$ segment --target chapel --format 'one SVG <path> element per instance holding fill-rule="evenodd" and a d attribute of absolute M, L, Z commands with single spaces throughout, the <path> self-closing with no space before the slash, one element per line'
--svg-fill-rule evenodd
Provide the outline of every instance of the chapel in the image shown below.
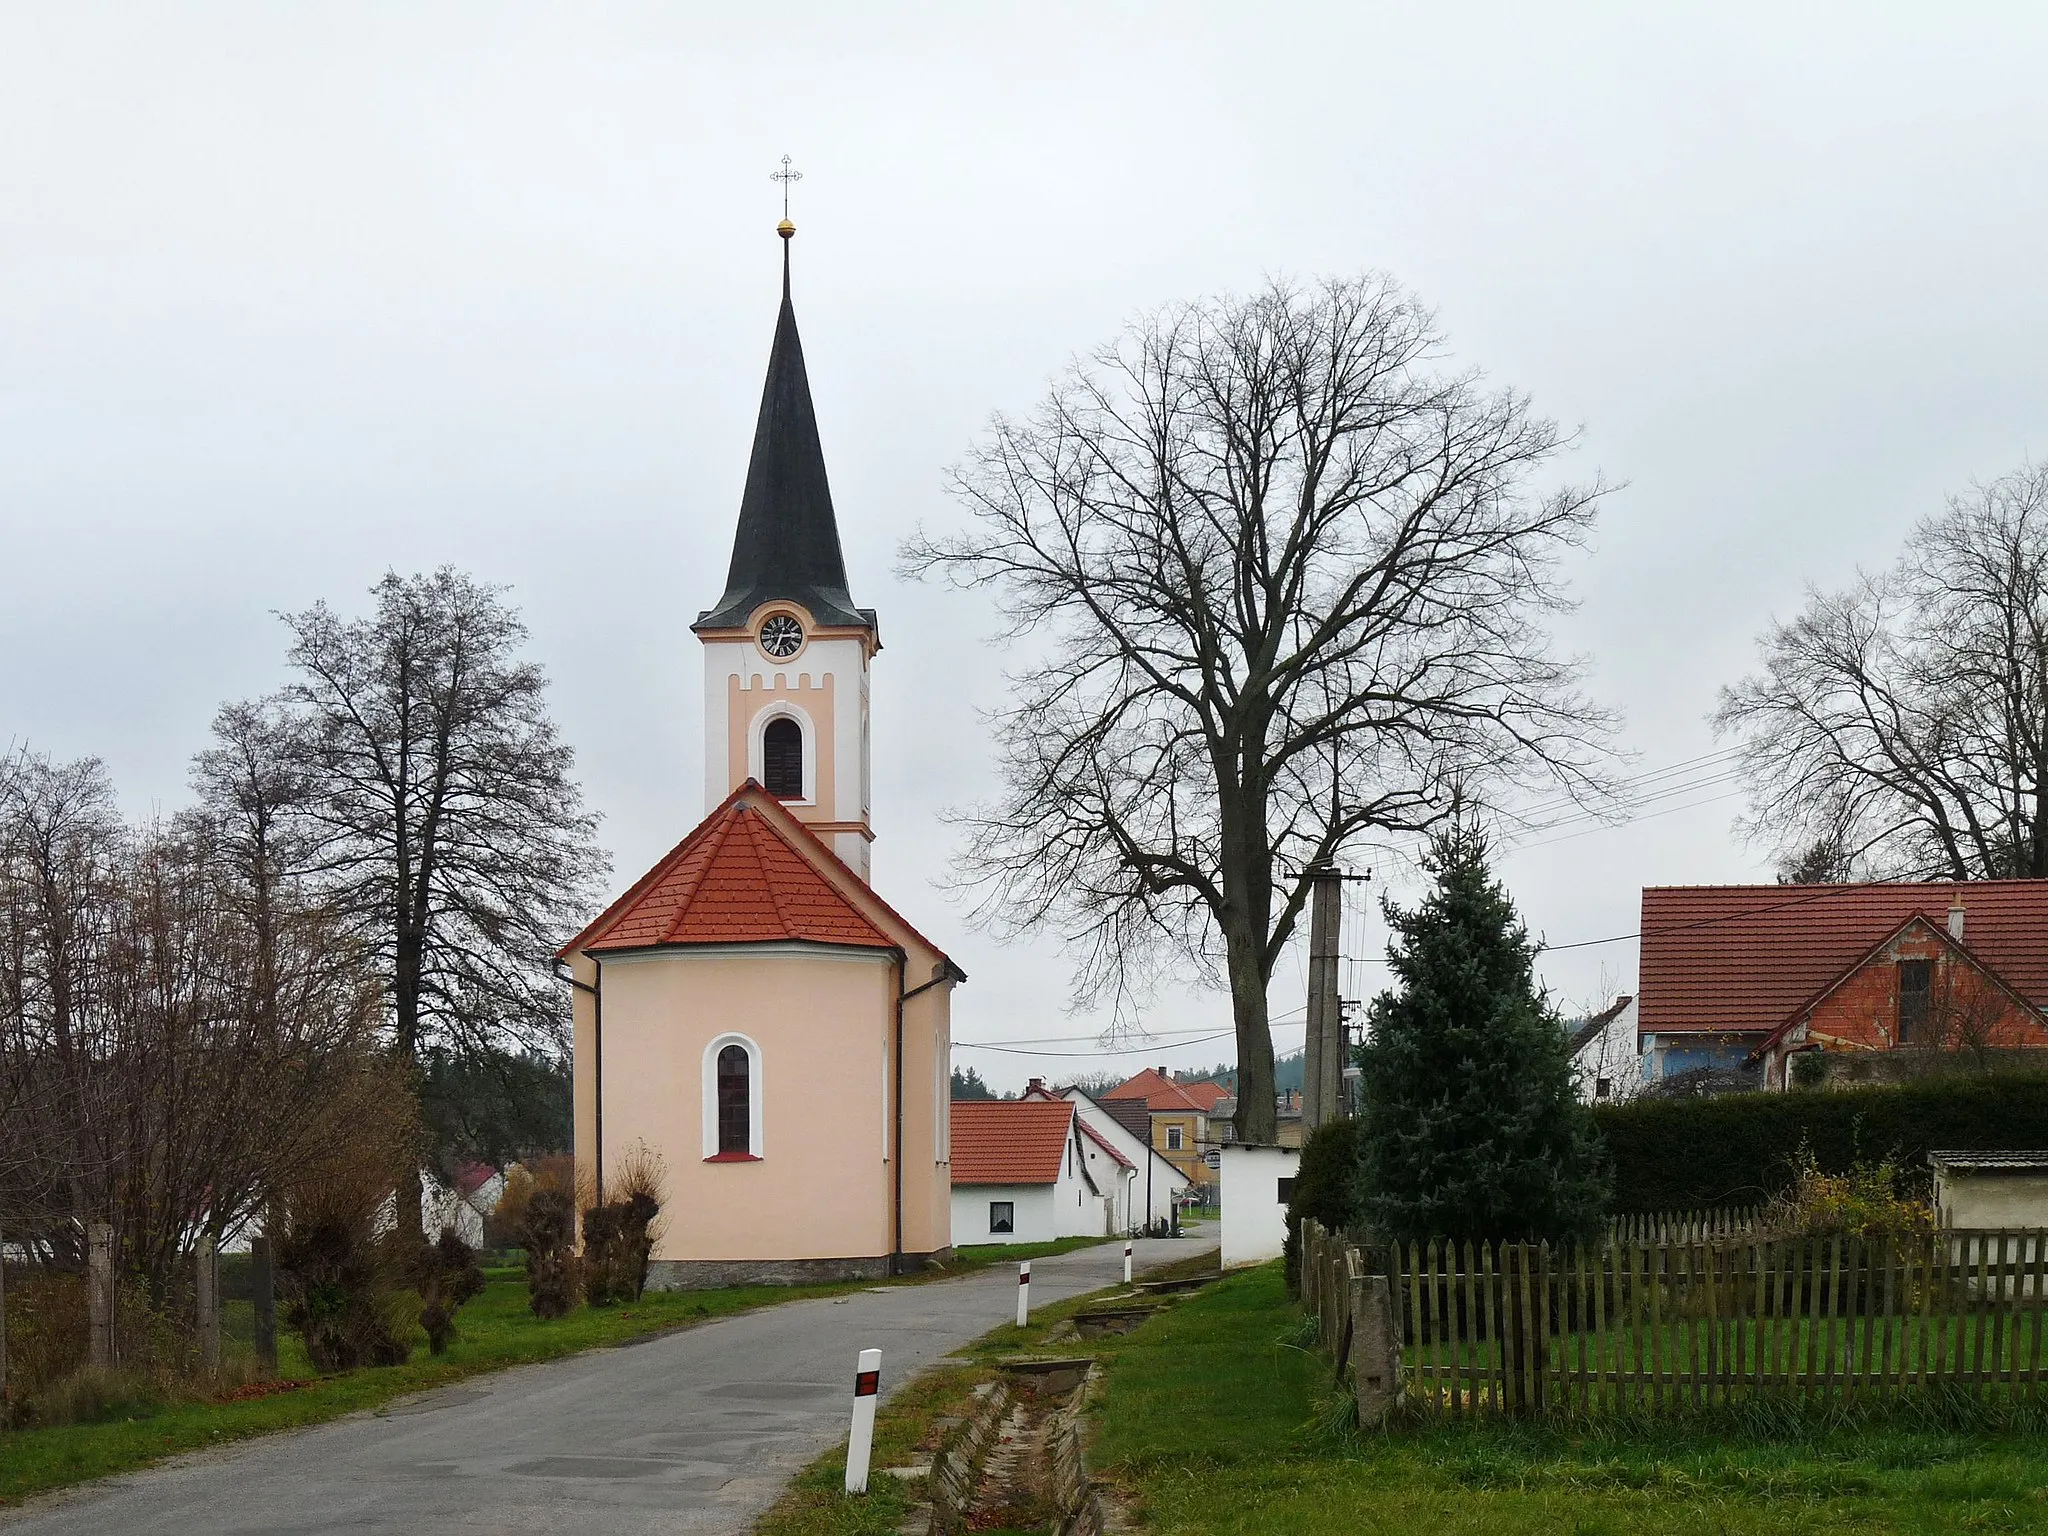
<path fill-rule="evenodd" d="M 912 1271 L 950 1250 L 950 1000 L 964 973 L 871 889 L 870 667 L 881 648 L 876 612 L 856 606 L 850 593 L 790 289 L 792 223 L 782 220 L 782 294 L 724 591 L 692 626 L 704 657 L 705 818 L 557 955 L 573 984 L 575 1158 L 579 1174 L 601 1194 L 606 1172 L 643 1151 L 660 1158 L 667 1196 L 649 1284 L 664 1289 L 873 1277 Z"/>

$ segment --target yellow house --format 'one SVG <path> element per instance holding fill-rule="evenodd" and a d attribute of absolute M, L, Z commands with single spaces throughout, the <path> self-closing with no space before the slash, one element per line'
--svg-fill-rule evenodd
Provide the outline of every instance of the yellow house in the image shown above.
<path fill-rule="evenodd" d="M 667 1220 L 649 1275 L 663 1289 L 881 1275 L 913 1269 L 950 1248 L 950 999 L 964 973 L 870 889 L 869 665 L 880 647 L 876 615 L 851 601 L 790 294 L 786 243 L 782 300 L 724 594 L 693 626 L 705 655 L 706 819 L 559 953 L 574 987 L 574 1098 L 576 1166 L 602 1192 L 606 1172 L 643 1147 L 665 1167 Z"/>
<path fill-rule="evenodd" d="M 1215 1083 L 1176 1084 L 1160 1070 L 1147 1068 L 1103 1095 L 1099 1102 L 1122 1122 L 1142 1106 L 1152 1146 L 1200 1189 L 1208 1189 L 1217 1183 L 1217 1174 L 1207 1160 L 1213 1143 L 1208 1114 L 1228 1092 Z"/>

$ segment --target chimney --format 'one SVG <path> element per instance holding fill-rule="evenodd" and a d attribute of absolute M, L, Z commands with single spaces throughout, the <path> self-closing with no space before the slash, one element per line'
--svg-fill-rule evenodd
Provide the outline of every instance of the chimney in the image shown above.
<path fill-rule="evenodd" d="M 1959 942 L 1964 939 L 1966 910 L 1959 890 L 1953 898 L 1947 916 L 1947 927 L 1950 937 Z"/>
<path fill-rule="evenodd" d="M 1044 1079 L 1038 1077 L 1033 1077 L 1029 1081 L 1026 1093 L 1045 1093 Z"/>

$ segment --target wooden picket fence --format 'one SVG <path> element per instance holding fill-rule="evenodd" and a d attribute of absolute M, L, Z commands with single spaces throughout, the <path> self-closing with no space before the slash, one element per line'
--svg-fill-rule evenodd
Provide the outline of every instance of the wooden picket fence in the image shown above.
<path fill-rule="evenodd" d="M 1341 1362 L 1351 1347 L 1359 1275 L 1384 1276 L 1391 1303 L 1389 1328 L 1403 1402 L 1424 1413 L 1649 1410 L 1767 1395 L 1840 1402 L 1943 1386 L 2004 1398 L 2040 1397 L 2048 1348 L 2048 1230 L 1952 1230 L 1916 1239 L 1773 1238 L 1756 1234 L 1664 1241 L 1618 1240 L 1566 1251 L 1525 1244 L 1357 1246 L 1308 1223 L 1303 1230 L 1302 1301 L 1318 1318 L 1321 1341 Z"/>
<path fill-rule="evenodd" d="M 1753 1232 L 1761 1215 L 1761 1207 L 1740 1208 L 1660 1213 L 1640 1213 L 1613 1217 L 1609 1224 L 1609 1241 L 1621 1243 L 1680 1243 L 1717 1240 Z"/>

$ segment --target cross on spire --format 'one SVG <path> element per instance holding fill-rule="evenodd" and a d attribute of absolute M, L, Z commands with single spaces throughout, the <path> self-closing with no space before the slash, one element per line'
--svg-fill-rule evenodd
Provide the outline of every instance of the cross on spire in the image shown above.
<path fill-rule="evenodd" d="M 803 173 L 792 168 L 792 157 L 785 155 L 781 159 L 781 171 L 771 173 L 770 179 L 781 184 L 783 196 L 783 219 L 778 231 L 787 239 L 795 231 L 789 217 L 791 184 L 802 179 Z"/>

